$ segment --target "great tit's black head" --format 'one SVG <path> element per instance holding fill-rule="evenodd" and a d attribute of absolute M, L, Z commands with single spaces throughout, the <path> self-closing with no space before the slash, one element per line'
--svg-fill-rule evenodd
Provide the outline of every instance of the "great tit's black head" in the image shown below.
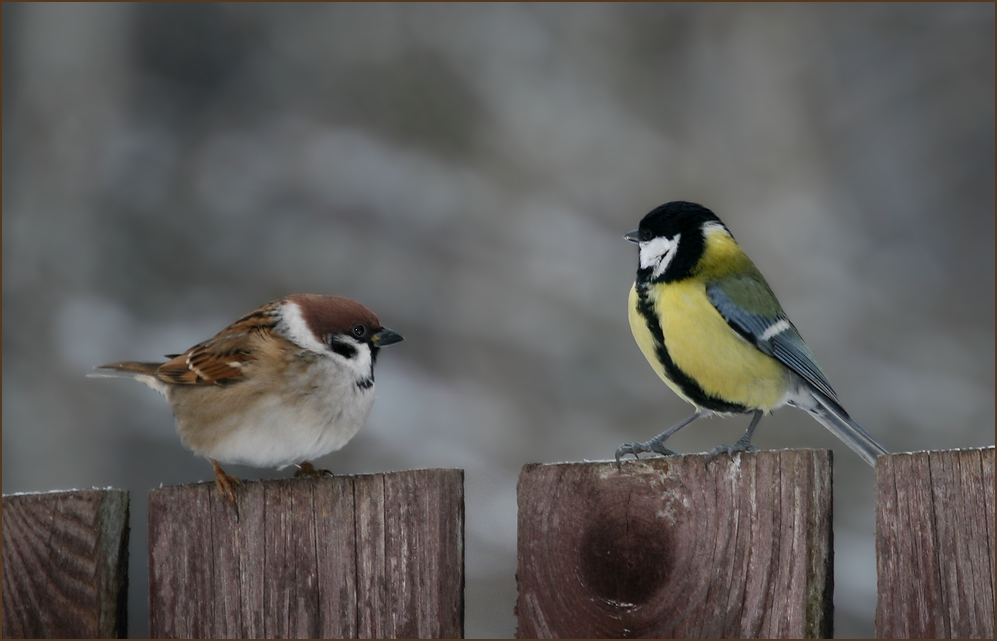
<path fill-rule="evenodd" d="M 685 201 L 674 201 L 659 206 L 644 216 L 637 229 L 626 234 L 624 238 L 639 245 L 639 257 L 638 282 L 671 282 L 688 277 L 705 251 L 705 229 L 711 226 L 719 226 L 726 231 L 726 227 L 712 211 L 698 204 Z"/>
<path fill-rule="evenodd" d="M 715 214 L 707 208 L 695 203 L 684 201 L 674 201 L 659 206 L 647 214 L 641 221 L 637 230 L 637 238 L 632 242 L 644 242 L 657 237 L 673 238 L 677 234 L 700 229 L 708 223 L 724 225 Z"/>

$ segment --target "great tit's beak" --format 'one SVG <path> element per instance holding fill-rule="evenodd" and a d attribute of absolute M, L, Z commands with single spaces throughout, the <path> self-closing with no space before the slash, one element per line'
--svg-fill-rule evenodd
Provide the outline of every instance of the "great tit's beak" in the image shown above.
<path fill-rule="evenodd" d="M 381 347 L 400 342 L 403 340 L 403 337 L 399 334 L 387 328 L 383 328 L 371 337 L 371 343 L 377 347 Z"/>
<path fill-rule="evenodd" d="M 639 243 L 639 230 L 633 230 L 624 235 L 624 239 L 630 242 L 635 243 Z"/>

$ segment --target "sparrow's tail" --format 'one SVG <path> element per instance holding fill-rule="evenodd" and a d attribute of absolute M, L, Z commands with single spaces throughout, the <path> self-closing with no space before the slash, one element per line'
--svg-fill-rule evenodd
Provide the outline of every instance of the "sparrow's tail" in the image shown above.
<path fill-rule="evenodd" d="M 133 378 L 158 392 L 168 399 L 170 398 L 168 386 L 156 376 L 157 370 L 165 363 L 145 362 L 117 362 L 96 367 L 96 371 L 86 375 L 92 378 Z"/>
<path fill-rule="evenodd" d="M 805 408 L 815 419 L 827 428 L 871 465 L 875 466 L 877 457 L 889 452 L 847 414 L 840 404 L 817 391 L 812 391 L 812 395 L 817 402 L 817 406 Z"/>
<path fill-rule="evenodd" d="M 99 366 L 94 369 L 98 371 L 87 374 L 88 377 L 97 378 L 133 378 L 140 375 L 153 376 L 163 363 L 147 362 L 118 362 Z"/>

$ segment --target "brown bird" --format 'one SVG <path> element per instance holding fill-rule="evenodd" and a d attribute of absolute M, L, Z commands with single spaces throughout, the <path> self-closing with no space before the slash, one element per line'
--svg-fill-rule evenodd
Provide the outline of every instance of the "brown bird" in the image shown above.
<path fill-rule="evenodd" d="M 376 316 L 361 304 L 342 296 L 295 294 L 270 302 L 242 317 L 211 338 L 164 362 L 119 362 L 101 366 L 91 377 L 124 377 L 136 379 L 162 394 L 172 407 L 182 445 L 212 462 L 218 491 L 235 504 L 234 486 L 240 480 L 223 472 L 220 463 L 276 468 L 299 465 L 297 476 L 315 476 L 329 472 L 316 470 L 309 461 L 342 448 L 359 430 L 370 412 L 374 398 L 374 365 L 380 348 L 404 340 L 396 332 L 382 327 Z"/>

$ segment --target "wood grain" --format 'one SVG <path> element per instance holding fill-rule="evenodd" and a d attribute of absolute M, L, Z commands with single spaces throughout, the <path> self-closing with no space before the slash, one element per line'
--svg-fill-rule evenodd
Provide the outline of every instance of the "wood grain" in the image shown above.
<path fill-rule="evenodd" d="M 129 495 L 127 491 L 108 489 L 4 496 L 2 500 L 3 582 L 3 637 L 8 638 L 124 638 L 127 633 L 127 567 Z"/>
<path fill-rule="evenodd" d="M 774 638 L 831 636 L 832 626 L 831 451 L 803 450 L 755 453 L 717 459 L 707 465 L 705 455 L 690 455 L 625 462 L 619 471 L 613 462 L 524 466 L 519 479 L 518 637 L 603 637 Z"/>
<path fill-rule="evenodd" d="M 248 482 L 238 491 L 238 511 L 220 497 L 213 483 L 163 488 L 150 492 L 150 632 L 156 638 L 334 638 L 461 637 L 463 633 L 463 538 L 464 534 L 463 471 L 436 469 L 356 476 Z"/>
<path fill-rule="evenodd" d="M 878 593 L 876 631 L 879 638 L 993 638 L 995 633 L 994 564 L 994 447 L 982 449 L 895 454 L 878 459 L 876 471 L 877 495 L 877 539 Z"/>

